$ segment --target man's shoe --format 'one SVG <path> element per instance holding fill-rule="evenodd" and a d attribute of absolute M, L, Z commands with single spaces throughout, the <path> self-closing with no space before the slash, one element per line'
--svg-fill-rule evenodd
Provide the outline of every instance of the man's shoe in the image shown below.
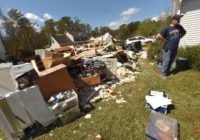
<path fill-rule="evenodd" d="M 166 79 L 169 77 L 166 75 L 161 74 L 161 78 Z"/>

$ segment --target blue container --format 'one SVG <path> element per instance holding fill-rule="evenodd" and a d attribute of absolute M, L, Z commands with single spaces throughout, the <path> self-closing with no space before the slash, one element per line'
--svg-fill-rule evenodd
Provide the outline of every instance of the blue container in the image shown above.
<path fill-rule="evenodd" d="M 164 113 L 162 114 L 167 114 L 168 110 L 168 106 L 162 106 L 158 108 L 154 110 L 151 106 L 149 103 L 148 104 L 147 102 L 145 107 L 150 110 L 153 110 L 157 112 Z"/>

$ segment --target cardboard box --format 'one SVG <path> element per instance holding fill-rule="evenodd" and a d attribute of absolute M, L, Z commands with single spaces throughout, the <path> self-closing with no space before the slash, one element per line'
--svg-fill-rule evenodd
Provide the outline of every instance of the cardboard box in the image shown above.
<path fill-rule="evenodd" d="M 76 87 L 79 88 L 91 86 L 100 84 L 101 83 L 101 79 L 99 75 L 95 76 L 85 77 L 84 78 L 76 79 L 75 82 Z"/>
<path fill-rule="evenodd" d="M 46 100 L 47 100 L 52 96 L 57 93 L 62 92 L 73 89 L 76 91 L 76 87 L 70 75 L 67 70 L 65 65 L 61 64 L 59 65 L 41 72 L 40 73 L 40 77 L 36 82 L 37 84 L 40 88 L 41 92 Z"/>
<path fill-rule="evenodd" d="M 64 57 L 66 58 L 62 57 L 57 57 L 59 58 L 51 58 L 53 59 L 49 58 L 46 58 L 42 59 L 42 61 L 44 65 L 45 69 L 48 69 L 52 67 L 56 66 L 60 64 L 67 64 L 69 62 L 70 58 L 71 57 Z"/>

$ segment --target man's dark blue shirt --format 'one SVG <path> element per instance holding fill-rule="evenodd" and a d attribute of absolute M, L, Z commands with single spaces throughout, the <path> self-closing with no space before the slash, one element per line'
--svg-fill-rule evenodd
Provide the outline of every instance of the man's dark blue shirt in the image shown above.
<path fill-rule="evenodd" d="M 165 48 L 163 49 L 177 49 L 179 44 L 180 39 L 186 34 L 186 30 L 180 25 L 176 25 L 178 26 L 169 26 L 163 29 L 160 33 L 166 40 L 166 41 L 163 47 Z"/>

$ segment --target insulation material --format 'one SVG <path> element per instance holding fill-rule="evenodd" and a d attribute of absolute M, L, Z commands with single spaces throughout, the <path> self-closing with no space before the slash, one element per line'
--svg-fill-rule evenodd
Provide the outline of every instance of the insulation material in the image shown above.
<path fill-rule="evenodd" d="M 5 98 L 13 113 L 16 117 L 17 118 L 20 125 L 22 129 L 24 129 L 30 126 L 34 123 L 34 120 L 31 120 L 30 116 L 29 118 L 29 115 L 25 109 L 25 107 L 22 101 L 21 100 L 21 96 L 20 94 L 24 91 L 16 91 L 12 93 L 8 93 L 5 97 Z"/>
<path fill-rule="evenodd" d="M 10 92 L 14 92 L 18 88 L 17 83 L 15 80 L 16 76 L 14 71 L 12 67 L 13 66 L 12 63 L 4 63 L 6 64 L 2 63 L 4 64 L 0 64 L 0 95 L 4 95 Z"/>
<path fill-rule="evenodd" d="M 14 139 L 12 138 L 12 134 L 14 133 L 14 131 L 8 121 L 1 108 L 0 111 L 0 127 L 4 132 L 8 140 Z"/>
<path fill-rule="evenodd" d="M 10 140 L 11 139 L 16 139 L 23 136 L 24 134 L 22 129 L 21 128 L 16 116 L 13 113 L 6 100 L 4 99 L 6 98 L 1 98 L 0 103 L 0 128 L 5 131 L 3 132 L 8 136 L 6 137 Z"/>
<path fill-rule="evenodd" d="M 27 112 L 29 113 L 32 119 L 33 120 L 37 120 L 41 125 L 46 126 L 47 126 L 57 118 L 51 113 L 51 112 L 48 107 L 47 103 L 45 102 L 41 93 L 38 87 L 36 86 L 34 86 L 23 90 L 20 95 L 21 97 L 21 99 Z"/>

